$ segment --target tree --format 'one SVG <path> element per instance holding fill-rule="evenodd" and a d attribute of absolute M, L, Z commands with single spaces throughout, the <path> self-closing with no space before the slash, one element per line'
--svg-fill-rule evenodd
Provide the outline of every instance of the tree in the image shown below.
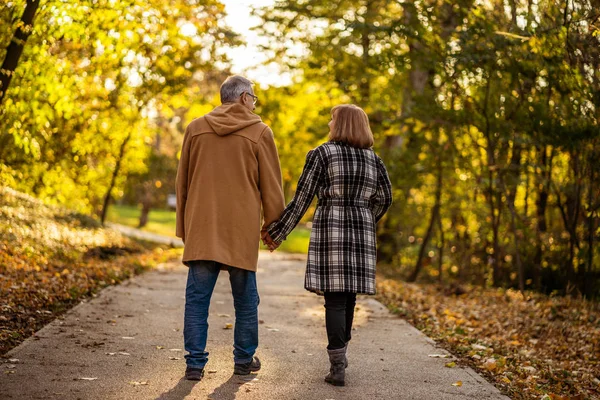
<path fill-rule="evenodd" d="M 3 63 L 0 69 L 0 105 L 1 105 L 10 84 L 12 77 L 17 66 L 25 45 L 33 27 L 33 23 L 40 1 L 38 0 L 27 0 L 26 5 L 13 37 L 8 45 Z"/>

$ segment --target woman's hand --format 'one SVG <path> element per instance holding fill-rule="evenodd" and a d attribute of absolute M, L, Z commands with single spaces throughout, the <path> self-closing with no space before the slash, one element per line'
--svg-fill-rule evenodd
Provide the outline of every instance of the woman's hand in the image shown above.
<path fill-rule="evenodd" d="M 278 248 L 280 244 L 275 243 L 270 236 L 267 230 L 263 229 L 262 231 L 261 229 L 261 238 L 263 242 L 263 244 L 269 248 L 270 252 L 272 252 Z"/>

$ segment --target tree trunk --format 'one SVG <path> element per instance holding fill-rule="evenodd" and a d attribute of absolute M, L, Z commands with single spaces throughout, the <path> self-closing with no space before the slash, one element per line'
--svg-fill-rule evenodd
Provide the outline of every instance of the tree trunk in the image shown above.
<path fill-rule="evenodd" d="M 438 280 L 440 285 L 441 285 L 443 281 L 442 277 L 443 267 L 443 261 L 445 242 L 445 237 L 441 219 L 441 215 L 437 218 L 438 224 L 438 228 L 440 236 L 440 242 L 438 246 L 439 259 L 438 260 Z"/>
<path fill-rule="evenodd" d="M 499 286 L 502 280 L 500 267 L 499 248 L 499 227 L 501 218 L 502 204 L 502 194 L 498 189 L 495 183 L 498 177 L 498 167 L 496 164 L 496 158 L 494 152 L 498 143 L 492 138 L 490 117 L 488 112 L 491 87 L 491 80 L 494 69 L 491 67 L 486 85 L 486 91 L 484 103 L 482 109 L 482 113 L 485 121 L 484 134 L 487 144 L 486 148 L 488 181 L 487 190 L 487 198 L 489 206 L 491 225 L 492 223 L 492 241 L 493 253 L 490 262 L 492 266 L 493 281 L 492 286 Z"/>
<path fill-rule="evenodd" d="M 148 222 L 148 219 L 149 213 L 151 209 L 151 204 L 144 202 L 143 201 L 141 213 L 139 221 L 138 228 L 140 229 L 146 226 Z"/>
<path fill-rule="evenodd" d="M 521 253 L 519 237 L 516 226 L 517 222 L 515 204 L 517 189 L 520 183 L 521 162 L 522 146 L 516 142 L 516 137 L 513 137 L 512 153 L 508 175 L 510 179 L 507 186 L 505 178 L 503 181 L 503 185 L 507 194 L 508 205 L 511 216 L 511 229 L 515 245 L 515 259 L 517 267 L 519 291 L 524 292 L 525 288 L 525 279 L 524 268 L 521 261 Z"/>
<path fill-rule="evenodd" d="M 436 190 L 435 197 L 435 203 L 432 209 L 429 225 L 427 231 L 420 248 L 418 258 L 413 271 L 409 277 L 407 282 L 415 282 L 422 267 L 422 261 L 435 224 L 439 216 L 441 205 L 442 184 L 443 172 L 441 157 L 438 156 L 438 169 Z"/>
<path fill-rule="evenodd" d="M 0 69 L 0 106 L 3 102 L 3 100 L 11 81 L 12 77 L 17 66 L 25 44 L 33 28 L 33 21 L 40 2 L 40 0 L 28 0 L 25 9 L 21 18 L 21 22 L 7 48 L 6 56 Z"/>
<path fill-rule="evenodd" d="M 536 202 L 536 217 L 537 221 L 536 228 L 536 250 L 534 258 L 534 287 L 539 291 L 543 290 L 541 281 L 543 257 L 543 239 L 544 235 L 547 231 L 546 212 L 547 204 L 549 195 L 552 176 L 552 168 L 553 148 L 548 156 L 547 148 L 545 145 L 538 149 L 539 161 L 542 171 L 536 180 L 536 186 L 539 190 Z"/>
<path fill-rule="evenodd" d="M 569 258 L 565 267 L 566 269 L 567 281 L 566 289 L 568 293 L 572 289 L 574 281 L 574 271 L 575 247 L 579 248 L 579 243 L 576 229 L 579 216 L 581 193 L 581 187 L 578 164 L 577 160 L 573 160 L 578 156 L 575 154 L 571 154 L 571 165 L 573 168 L 575 183 L 576 181 L 575 193 L 567 192 L 565 202 L 562 202 L 561 193 L 556 186 L 554 188 L 557 201 L 557 205 L 560 211 L 565 230 L 569 233 Z"/>
<path fill-rule="evenodd" d="M 371 26 L 374 15 L 377 11 L 377 5 L 371 0 L 366 2 L 366 12 L 363 14 L 364 22 L 361 33 L 362 61 L 362 65 L 364 69 L 361 77 L 360 86 L 361 99 L 360 102 L 363 107 L 368 105 L 370 96 L 371 87 L 370 54 L 369 56 Z"/>
<path fill-rule="evenodd" d="M 511 31 L 517 30 L 518 27 L 517 22 L 517 7 L 516 0 L 509 0 L 509 2 L 511 10 Z"/>
<path fill-rule="evenodd" d="M 126 146 L 131 137 L 131 133 L 128 133 L 121 145 L 116 165 L 112 175 L 111 181 L 105 196 L 101 213 L 101 224 L 104 225 L 112 192 L 116 183 L 117 178 L 120 171 L 121 163 L 124 157 L 125 153 Z"/>
<path fill-rule="evenodd" d="M 591 276 L 593 264 L 594 247 L 595 217 L 595 207 L 593 195 L 594 169 L 592 165 L 590 165 L 588 195 L 588 210 L 587 214 L 588 224 L 587 228 L 588 232 L 587 245 L 587 265 L 586 272 L 584 276 L 584 292 L 586 296 L 592 296 L 591 289 L 593 285 L 589 282 L 594 278 Z"/>

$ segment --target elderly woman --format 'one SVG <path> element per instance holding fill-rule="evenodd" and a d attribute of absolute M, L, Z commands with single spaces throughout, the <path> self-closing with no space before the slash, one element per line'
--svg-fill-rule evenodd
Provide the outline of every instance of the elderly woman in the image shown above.
<path fill-rule="evenodd" d="M 289 203 L 279 219 L 268 226 L 262 234 L 263 240 L 273 250 L 282 242 L 298 223 L 307 210 L 315 194 L 318 198 L 310 240 L 305 278 L 305 289 L 325 296 L 325 301 L 328 350 L 331 368 L 324 381 L 337 386 L 345 385 L 346 349 L 350 339 L 357 294 L 375 294 L 376 250 L 376 224 L 385 214 L 392 202 L 391 184 L 384 164 L 371 148 L 374 142 L 367 115 L 362 109 L 354 105 L 338 105 L 332 109 L 331 116 L 329 141 L 308 152 L 305 165 L 293 200 Z"/>

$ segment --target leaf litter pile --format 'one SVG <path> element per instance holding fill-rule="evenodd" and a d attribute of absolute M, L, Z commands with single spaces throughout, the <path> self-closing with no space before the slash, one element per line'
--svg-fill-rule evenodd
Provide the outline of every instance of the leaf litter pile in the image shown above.
<path fill-rule="evenodd" d="M 562 400 L 600 399 L 600 304 L 570 297 L 553 297 L 531 292 L 522 293 L 511 289 L 486 289 L 478 287 L 456 287 L 463 290 L 447 290 L 431 284 L 411 284 L 392 279 L 381 279 L 378 284 L 378 299 L 392 310 L 456 355 L 465 363 L 487 376 L 502 391 L 513 399 Z"/>
<path fill-rule="evenodd" d="M 70 211 L 46 205 L 41 201 L 7 188 L 0 187 L 0 355 L 4 354 L 56 317 L 106 286 L 116 284 L 134 275 L 181 255 L 180 251 L 163 246 L 130 240 L 114 230 L 102 228 L 93 218 Z"/>

